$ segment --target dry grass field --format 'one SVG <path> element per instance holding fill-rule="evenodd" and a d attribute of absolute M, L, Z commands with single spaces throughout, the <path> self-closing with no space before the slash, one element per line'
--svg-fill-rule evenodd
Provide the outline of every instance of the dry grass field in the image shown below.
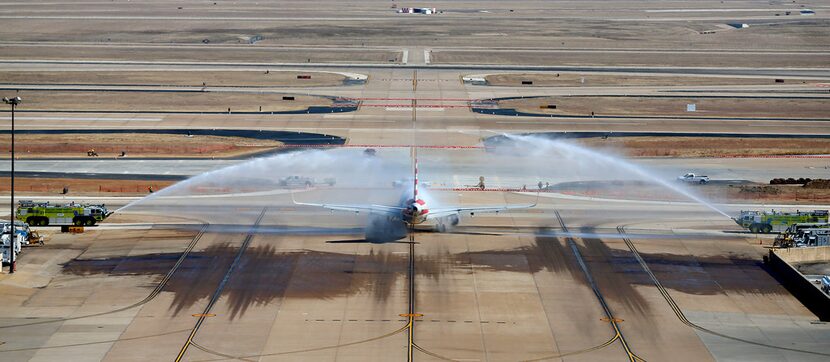
<path fill-rule="evenodd" d="M 285 71 L 269 70 L 265 71 L 105 71 L 87 72 L 81 71 L 59 72 L 54 71 L 32 72 L 8 71 L 0 72 L 0 82 L 8 84 L 80 85 L 135 85 L 158 86 L 226 86 L 285 87 L 289 86 L 302 87 L 334 86 L 342 84 L 346 77 L 337 73 Z M 311 79 L 297 79 L 298 75 L 309 75 Z"/>
<path fill-rule="evenodd" d="M 127 180 L 93 179 L 49 178 L 31 178 L 15 177 L 15 191 L 29 195 L 61 195 L 64 188 L 68 189 L 67 195 L 71 197 L 76 194 L 89 195 L 119 195 L 128 196 L 149 194 L 151 189 L 155 192 L 175 183 L 174 181 L 146 180 Z M 10 188 L 9 179 L 3 178 L 0 182 L 0 192 L 8 192 Z"/>
<path fill-rule="evenodd" d="M 26 134 L 16 135 L 16 159 L 65 157 L 89 158 L 87 154 L 88 150 L 95 150 L 99 157 L 110 158 L 119 156 L 122 151 L 127 153 L 127 157 L 181 158 L 204 157 L 232 157 L 272 149 L 283 144 L 278 141 L 253 139 L 249 138 L 199 135 L 190 136 L 167 134 L 113 133 L 94 133 L 75 136 L 68 136 L 64 134 Z M 0 138 L 0 149 L 9 149 L 9 138 Z"/>
<path fill-rule="evenodd" d="M 711 184 L 692 187 L 693 191 L 708 200 L 718 200 L 719 202 L 754 203 L 760 204 L 773 202 L 795 204 L 820 204 L 830 202 L 830 189 L 802 187 L 801 185 L 773 185 L 757 184 L 735 185 L 718 185 Z M 592 183 L 561 185 L 555 186 L 555 191 L 571 195 L 618 199 L 681 201 L 687 201 L 683 196 L 661 187 L 640 182 L 629 181 L 625 182 L 621 181 L 612 183 Z"/>
<path fill-rule="evenodd" d="M 779 155 L 803 155 L 830 154 L 830 139 L 820 138 L 791 139 L 769 138 L 686 137 L 610 137 L 605 139 L 595 138 L 578 139 L 574 141 L 593 148 L 604 149 L 610 149 L 629 157 L 745 157 Z"/>
<path fill-rule="evenodd" d="M 26 109 L 35 110 L 52 110 L 67 111 L 72 110 L 95 111 L 139 111 L 162 112 L 170 111 L 205 112 L 227 112 L 229 107 L 234 112 L 273 112 L 303 110 L 311 106 L 330 106 L 332 102 L 330 98 L 294 94 L 249 92 L 205 92 L 197 91 L 163 92 L 130 91 L 108 92 L 84 91 L 55 91 L 21 90 L 16 94 L 26 100 Z M 294 100 L 283 100 L 284 96 L 296 97 Z"/>
<path fill-rule="evenodd" d="M 485 77 L 490 86 L 556 87 L 588 87 L 611 86 L 703 86 L 724 85 L 761 85 L 784 84 L 797 84 L 814 83 L 816 80 L 786 79 L 781 83 L 776 83 L 775 78 L 744 77 L 722 77 L 643 75 L 587 73 L 514 73 L 492 74 Z M 523 81 L 531 81 L 533 84 L 522 84 Z"/>
<path fill-rule="evenodd" d="M 597 116 L 668 116 L 723 117 L 806 118 L 826 118 L 830 111 L 830 102 L 823 98 L 806 99 L 790 98 L 714 98 L 647 97 L 627 96 L 610 97 L 601 96 L 574 96 L 570 97 L 549 97 L 499 100 L 499 108 L 515 109 L 523 112 L 544 114 L 589 116 L 593 113 Z M 687 104 L 696 104 L 696 112 L 686 112 Z M 556 105 L 556 109 L 545 108 L 549 105 Z"/>
<path fill-rule="evenodd" d="M 415 46 L 434 47 L 434 63 L 629 65 L 823 66 L 828 63 L 826 34 L 830 31 L 830 21 L 820 12 L 814 16 L 786 15 L 786 10 L 797 13 L 802 3 L 761 3 L 750 1 L 700 1 L 671 2 L 615 1 L 611 7 L 606 1 L 586 1 L 561 3 L 534 1 L 495 3 L 469 1 L 441 1 L 429 3 L 444 12 L 431 16 L 413 16 L 395 13 L 388 1 L 364 1 L 347 4 L 331 0 L 314 2 L 276 1 L 266 3 L 257 1 L 211 2 L 190 1 L 137 3 L 121 2 L 55 3 L 47 5 L 22 3 L 0 11 L 4 25 L 0 31 L 2 59 L 74 59 L 125 60 L 355 63 L 401 61 L 399 49 Z M 677 50 L 684 49 L 714 51 L 759 50 L 770 51 L 811 50 L 825 53 L 815 54 L 722 55 L 661 53 L 657 54 L 574 52 L 570 53 L 490 52 L 495 48 L 538 50 L 557 49 Z M 751 23 L 747 29 L 731 29 L 725 24 L 737 21 Z M 306 49 L 276 49 L 271 46 L 298 46 Z M 262 38 L 254 44 L 247 43 L 258 35 Z M 162 48 L 140 47 L 149 43 Z M 67 46 L 60 51 L 54 51 L 54 46 Z"/>
<path fill-rule="evenodd" d="M 45 46 L 24 46 L 7 44 L 0 47 L 3 51 L 1 59 L 43 59 L 48 60 L 75 59 L 95 61 L 149 61 L 172 62 L 239 62 L 255 64 L 276 63 L 385 63 L 401 61 L 399 52 L 367 49 L 346 50 L 338 49 L 277 49 L 259 48 L 255 45 L 227 47 L 220 47 L 206 44 L 196 47 L 144 47 L 139 45 L 125 46 L 121 45 L 105 46 L 92 46 L 81 44 L 67 46 L 57 45 L 61 51 L 55 51 L 55 47 Z M 152 39 L 143 39 L 139 37 L 129 37 L 120 40 L 124 42 L 155 41 Z M 197 39 L 203 36 L 197 32 L 186 42 L 191 43 L 201 43 L 203 39 Z M 0 31 L 0 41 L 7 40 Z M 81 41 L 91 41 L 91 39 L 77 39 Z M 119 32 L 115 29 L 111 29 L 115 33 Z M 117 27 L 119 22 L 112 25 Z"/>
<path fill-rule="evenodd" d="M 520 50 L 507 52 L 494 52 L 485 50 L 469 51 L 449 51 L 433 51 L 433 59 L 434 63 L 457 64 L 488 64 L 505 65 L 510 64 L 564 66 L 661 66 L 668 65 L 684 67 L 823 67 L 830 63 L 830 53 L 750 54 L 686 53 L 680 52 L 624 52 L 604 51 L 600 52 L 588 51 L 538 51 L 524 52 Z"/>

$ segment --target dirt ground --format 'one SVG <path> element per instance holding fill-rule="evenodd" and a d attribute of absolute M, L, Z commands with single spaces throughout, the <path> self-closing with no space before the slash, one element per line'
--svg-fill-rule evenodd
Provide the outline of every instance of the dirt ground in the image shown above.
<path fill-rule="evenodd" d="M 582 87 L 605 86 L 669 86 L 681 84 L 685 86 L 722 85 L 756 85 L 813 83 L 816 81 L 787 79 L 782 83 L 776 83 L 774 78 L 724 77 L 678 76 L 643 75 L 623 75 L 588 73 L 507 73 L 503 74 L 493 74 L 485 77 L 489 85 L 496 86 L 558 87 Z M 531 85 L 523 85 L 521 81 L 533 81 Z"/>
<path fill-rule="evenodd" d="M 437 51 L 432 53 L 432 62 L 446 64 L 510 64 L 560 66 L 655 66 L 666 65 L 696 67 L 728 67 L 732 66 L 751 67 L 792 67 L 794 63 L 804 67 L 823 67 L 830 62 L 830 55 L 824 54 L 752 54 L 746 55 L 736 54 L 677 53 L 665 52 L 661 53 L 639 52 L 582 52 L 578 51 L 558 52 L 524 52 L 520 51 L 504 52 L 483 51 Z"/>
<path fill-rule="evenodd" d="M 830 202 L 830 189 L 805 188 L 800 185 L 772 185 L 760 184 L 728 185 L 708 184 L 706 185 L 690 185 L 692 191 L 708 200 L 716 200 L 723 203 L 733 202 L 748 203 L 758 203 L 783 202 L 797 204 L 813 204 Z M 636 181 L 616 181 L 612 182 L 586 182 L 562 184 L 553 186 L 553 191 L 573 195 L 606 198 L 644 200 L 679 201 L 688 201 L 683 196 L 668 190 L 663 187 Z"/>
<path fill-rule="evenodd" d="M 168 111 L 209 112 L 227 112 L 229 107 L 234 112 L 260 112 L 273 112 L 303 110 L 311 106 L 329 106 L 333 103 L 329 98 L 294 94 L 247 92 L 150 92 L 135 91 L 113 92 L 75 91 L 53 91 L 21 90 L 15 94 L 25 99 L 27 103 L 19 109 L 71 111 L 72 110 L 95 111 L 153 111 L 164 112 Z M 283 100 L 283 96 L 293 96 L 296 100 Z"/>
<path fill-rule="evenodd" d="M 396 62 L 400 60 L 400 52 L 364 49 L 357 51 L 347 51 L 335 49 L 312 50 L 308 49 L 297 50 L 287 49 L 259 49 L 255 46 L 232 48 L 219 48 L 206 45 L 202 47 L 162 48 L 122 47 L 118 46 L 108 47 L 87 46 L 81 45 L 62 48 L 56 52 L 54 48 L 5 45 L 0 48 L 4 50 L 2 58 L 9 59 L 65 59 L 110 60 L 115 61 L 132 60 L 180 62 L 184 61 L 205 62 L 285 63 L 381 63 Z M 192 39 L 195 44 L 202 40 Z M 200 34 L 194 34 L 197 38 Z"/>
<path fill-rule="evenodd" d="M 593 148 L 603 149 L 610 149 L 629 157 L 741 157 L 782 155 L 830 154 L 830 139 L 820 138 L 790 139 L 766 138 L 730 138 L 708 137 L 609 137 L 605 139 L 595 138 L 574 139 L 574 141 Z"/>
<path fill-rule="evenodd" d="M 309 2 L 285 1 L 261 2 L 184 2 L 181 9 L 168 2 L 121 2 L 57 3 L 46 6 L 22 2 L 7 10 L 11 15 L 27 17 L 5 19 L 0 39 L 24 42 L 87 42 L 99 44 L 118 43 L 200 44 L 207 38 L 210 44 L 242 44 L 252 36 L 261 35 L 262 41 L 243 47 L 257 53 L 207 50 L 198 55 L 134 51 L 134 59 L 163 57 L 168 58 L 214 60 L 220 58 L 237 58 L 279 61 L 288 57 L 306 61 L 308 52 L 284 52 L 270 55 L 268 51 L 256 51 L 257 45 L 279 44 L 368 46 L 375 45 L 428 44 L 433 47 L 453 46 L 550 48 L 557 47 L 592 48 L 660 48 L 769 49 L 769 44 L 775 44 L 776 49 L 826 49 L 828 23 L 820 16 L 774 16 L 784 5 L 776 3 L 615 1 L 613 6 L 598 0 L 561 3 L 530 1 L 486 2 L 437 1 L 429 3 L 445 12 L 434 16 L 409 16 L 395 13 L 388 2 L 371 1 L 351 2 L 347 7 L 337 0 Z M 724 29 L 725 24 L 737 18 L 760 17 L 750 28 L 738 30 Z M 42 56 L 61 57 L 60 52 L 33 53 L 17 50 L 3 53 L 3 57 L 36 58 Z M 466 53 L 475 63 L 494 62 L 497 57 L 512 57 L 510 53 L 498 54 L 483 53 Z M 364 55 L 375 57 L 369 51 L 352 54 L 338 53 L 333 61 L 359 61 Z M 649 9 L 679 8 L 709 9 L 713 11 L 650 13 Z M 751 57 L 724 57 L 724 62 L 742 63 L 756 61 Z M 776 62 L 791 62 L 785 66 L 803 66 L 787 56 L 779 56 Z M 87 51 L 79 55 L 86 57 L 122 57 L 117 54 L 96 55 Z M 719 10 L 737 8 L 761 9 L 745 12 L 724 12 Z M 548 64 L 560 62 L 542 55 L 535 58 Z M 714 30 L 713 35 L 700 33 Z M 658 56 L 651 61 L 663 62 Z"/>
<path fill-rule="evenodd" d="M 721 98 L 639 97 L 571 96 L 573 97 L 546 97 L 503 100 L 498 102 L 500 108 L 513 109 L 523 112 L 545 114 L 590 116 L 593 111 L 596 116 L 663 116 L 724 117 L 746 118 L 751 117 L 776 118 L 826 118 L 830 111 L 830 103 L 825 99 L 771 98 L 733 98 L 725 97 Z M 687 104 L 696 104 L 696 112 L 686 112 Z M 555 105 L 557 109 L 548 109 L 547 105 Z"/>
<path fill-rule="evenodd" d="M 0 72 L 0 82 L 11 84 L 46 84 L 91 85 L 136 85 L 159 86 L 223 86 L 298 87 L 327 86 L 340 85 L 345 80 L 345 76 L 335 73 L 316 72 L 272 71 L 262 71 L 112 71 L 104 71 L 88 72 L 80 71 L 58 72 Z M 312 79 L 298 79 L 297 75 L 309 75 Z"/>
<path fill-rule="evenodd" d="M 149 194 L 151 189 L 155 192 L 175 183 L 175 181 L 145 180 L 121 180 L 99 179 L 73 179 L 51 178 L 29 178 L 15 177 L 15 192 L 30 195 L 61 195 L 65 186 L 68 190 L 67 195 L 80 194 L 87 196 L 97 196 L 101 195 L 116 196 L 132 196 Z M 1 178 L 0 183 L 0 193 L 8 194 L 10 188 L 9 178 Z"/>
<path fill-rule="evenodd" d="M 181 135 L 128 133 L 120 134 L 101 133 L 70 136 L 62 134 L 24 134 L 15 136 L 16 159 L 66 157 L 89 158 L 87 154 L 88 150 L 95 150 L 99 157 L 118 157 L 123 150 L 129 157 L 163 157 L 178 158 L 201 157 L 230 157 L 259 152 L 281 146 L 282 142 L 270 140 L 260 140 L 248 138 L 199 135 L 189 136 Z M 3 136 L 0 140 L 0 149 L 9 149 L 10 139 Z"/>

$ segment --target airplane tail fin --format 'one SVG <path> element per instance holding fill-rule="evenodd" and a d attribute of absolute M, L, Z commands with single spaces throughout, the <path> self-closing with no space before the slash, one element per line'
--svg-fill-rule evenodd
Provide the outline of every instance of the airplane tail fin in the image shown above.
<path fill-rule="evenodd" d="M 419 172 L 418 166 L 417 149 L 413 147 L 412 155 L 413 153 L 414 174 L 413 181 L 414 179 L 413 190 L 413 200 L 417 200 L 419 195 L 418 194 L 419 181 L 418 170 Z"/>

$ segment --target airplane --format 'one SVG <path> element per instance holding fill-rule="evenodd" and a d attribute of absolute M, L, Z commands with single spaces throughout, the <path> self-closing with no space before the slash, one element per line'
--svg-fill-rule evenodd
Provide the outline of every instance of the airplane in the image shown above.
<path fill-rule="evenodd" d="M 377 243 L 390 242 L 406 237 L 408 229 L 412 229 L 416 226 L 431 221 L 435 221 L 437 231 L 446 232 L 449 226 L 454 226 L 459 224 L 461 213 L 468 213 L 472 216 L 476 213 L 490 213 L 516 209 L 523 209 L 535 207 L 538 203 L 538 199 L 532 204 L 488 206 L 456 206 L 430 207 L 419 193 L 418 166 L 417 157 L 414 157 L 414 174 L 412 188 L 405 190 L 398 206 L 392 206 L 372 204 L 326 204 L 298 202 L 292 198 L 293 203 L 297 205 L 319 207 L 337 211 L 353 212 L 357 213 L 366 212 L 371 216 L 366 231 L 366 241 Z"/>

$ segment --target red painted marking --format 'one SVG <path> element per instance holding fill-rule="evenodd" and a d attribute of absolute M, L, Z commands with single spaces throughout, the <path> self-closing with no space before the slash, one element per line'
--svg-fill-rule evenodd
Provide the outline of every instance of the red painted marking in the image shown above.
<path fill-rule="evenodd" d="M 417 104 L 414 108 L 468 108 L 473 107 L 470 105 L 449 105 L 427 104 Z M 373 107 L 396 108 L 411 108 L 413 104 L 361 104 L 361 107 Z"/>
<path fill-rule="evenodd" d="M 349 100 L 368 101 L 382 100 L 391 101 L 413 101 L 411 100 L 420 101 L 438 101 L 461 102 L 471 102 L 478 101 L 474 99 L 460 98 L 405 98 L 383 97 L 357 97 L 353 98 L 347 97 L 343 97 L 339 99 Z"/>
<path fill-rule="evenodd" d="M 781 159 L 819 159 L 830 158 L 830 155 L 768 155 L 766 156 L 731 156 L 711 157 L 714 158 L 757 158 L 776 159 L 780 158 Z"/>
<path fill-rule="evenodd" d="M 482 149 L 486 147 L 482 146 L 466 146 L 444 145 L 393 145 L 371 144 L 358 144 L 336 145 L 330 145 L 324 144 L 320 145 L 312 144 L 299 144 L 289 145 L 285 144 L 278 147 L 287 148 L 414 148 L 437 149 Z"/>
<path fill-rule="evenodd" d="M 473 192 L 529 192 L 533 193 L 542 192 L 542 193 L 549 192 L 553 192 L 555 191 L 549 190 L 528 189 L 514 188 L 487 188 L 483 189 L 475 187 L 470 187 L 440 188 L 432 187 L 431 190 L 444 191 L 450 191 Z"/>

